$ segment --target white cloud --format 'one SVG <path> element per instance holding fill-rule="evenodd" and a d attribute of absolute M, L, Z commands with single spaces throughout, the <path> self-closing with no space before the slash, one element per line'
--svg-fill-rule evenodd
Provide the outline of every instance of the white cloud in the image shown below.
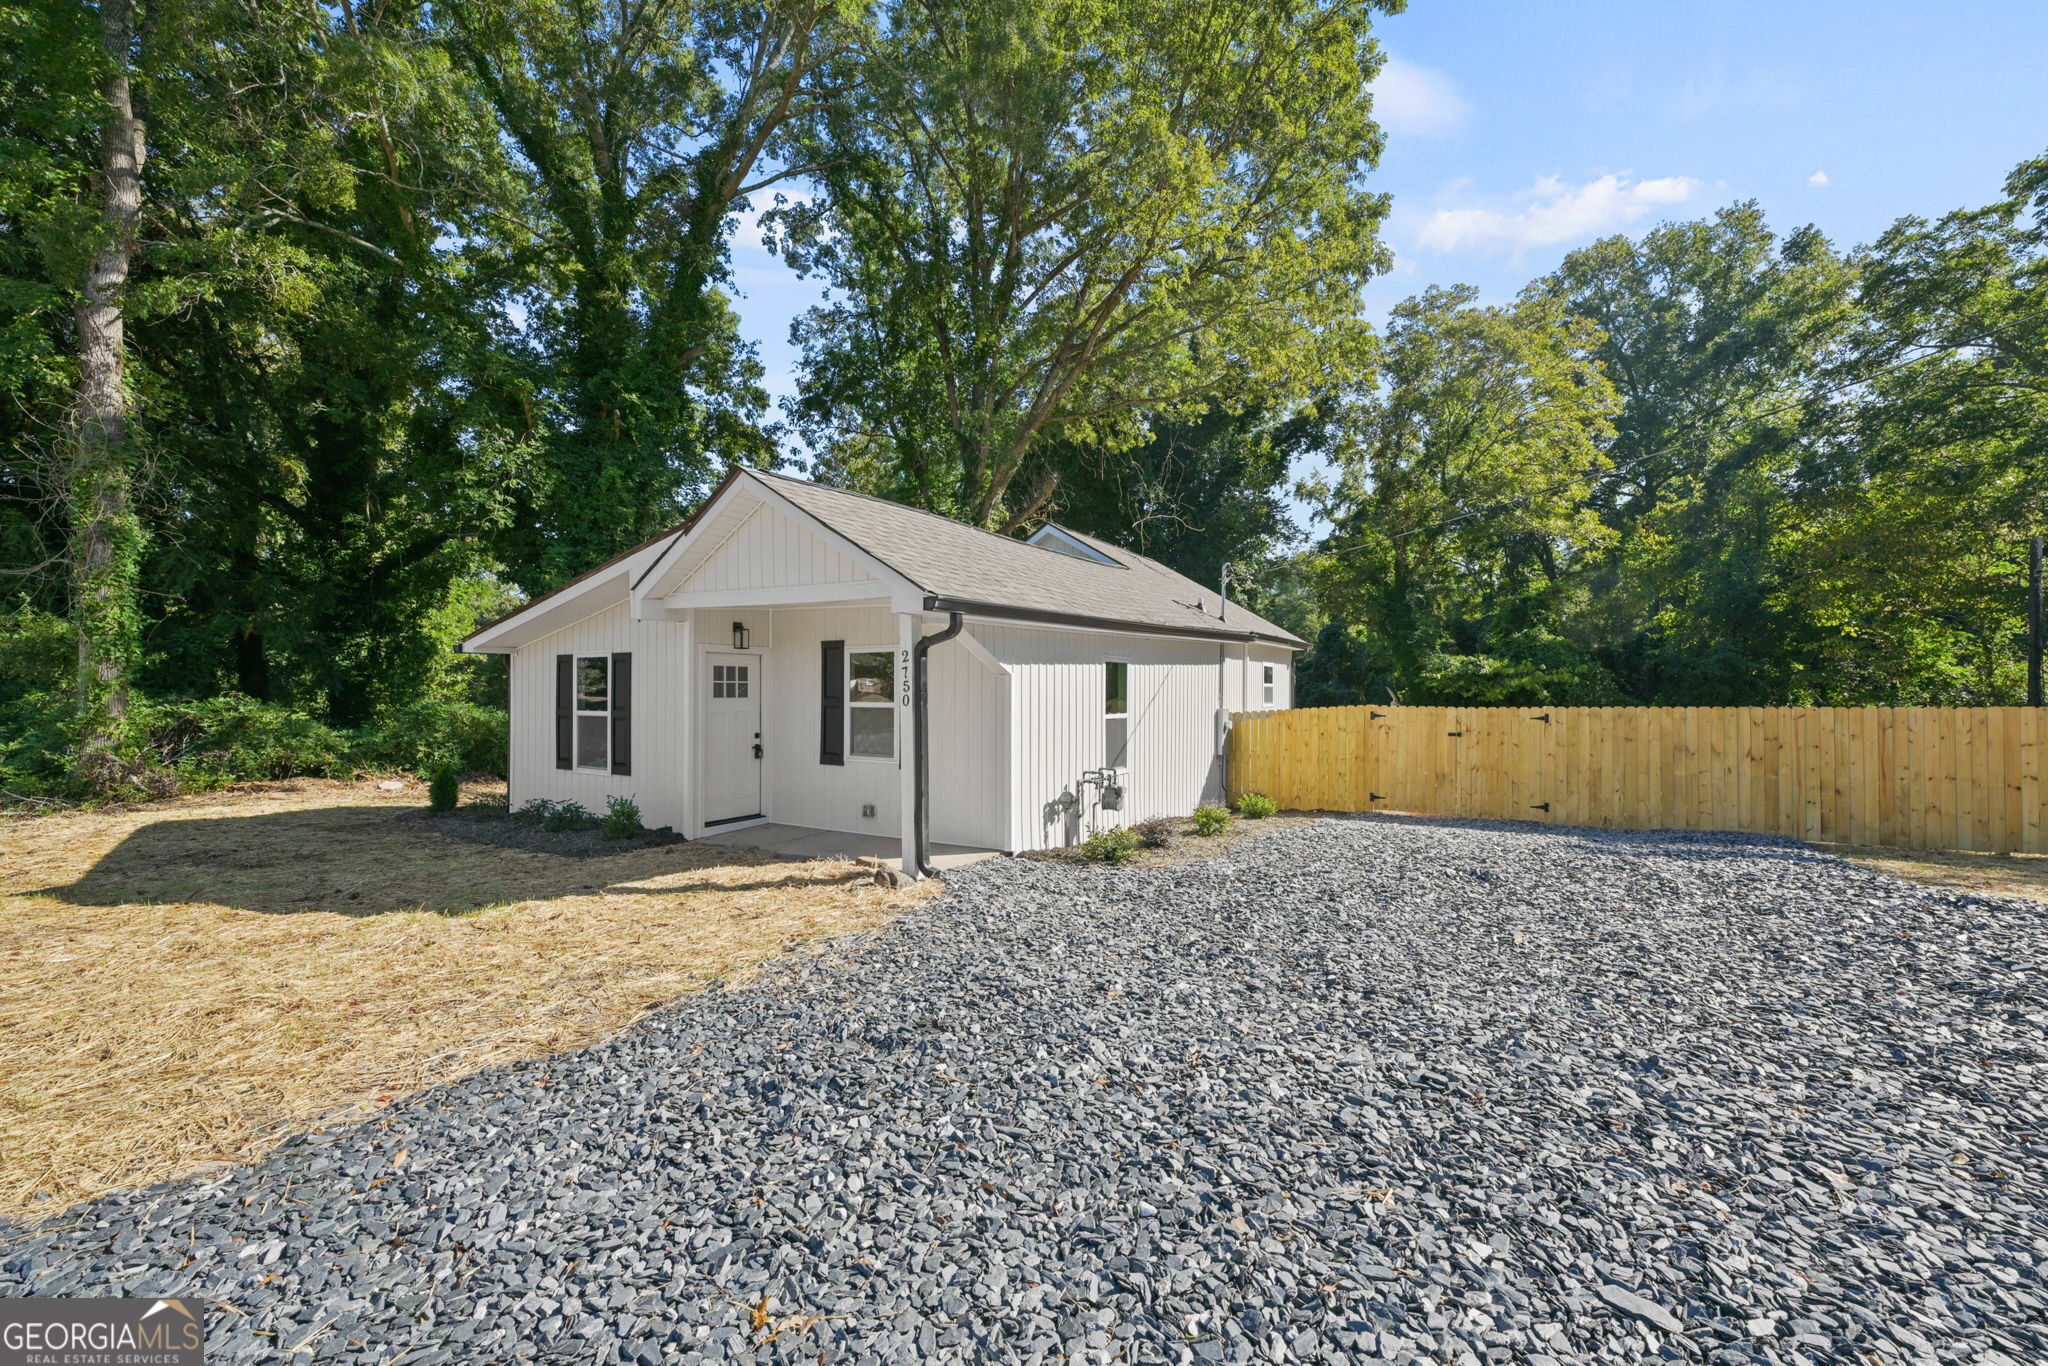
<path fill-rule="evenodd" d="M 1455 132 L 1469 116 L 1470 107 L 1447 76 L 1433 69 L 1390 58 L 1371 85 L 1374 116 L 1384 129 L 1394 135 L 1431 136 Z"/>
<path fill-rule="evenodd" d="M 1817 170 L 1807 179 L 1810 185 L 1818 187 L 1825 187 L 1831 183 L 1830 178 L 1825 170 Z"/>
<path fill-rule="evenodd" d="M 1587 239 L 1628 227 L 1658 210 L 1683 203 L 1702 187 L 1702 181 L 1682 176 L 1637 180 L 1611 173 L 1575 186 L 1555 176 L 1541 178 L 1528 190 L 1511 197 L 1505 207 L 1442 207 L 1423 220 L 1416 237 L 1424 249 L 1446 252 L 1467 249 L 1514 252 Z"/>

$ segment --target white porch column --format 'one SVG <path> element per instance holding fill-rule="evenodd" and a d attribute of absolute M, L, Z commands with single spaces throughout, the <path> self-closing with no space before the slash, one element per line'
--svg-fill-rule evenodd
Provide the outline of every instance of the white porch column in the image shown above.
<path fill-rule="evenodd" d="M 896 614 L 899 630 L 899 643 L 894 673 L 897 698 L 897 748 L 900 770 L 901 812 L 901 870 L 908 877 L 919 878 L 915 854 L 916 763 L 916 740 L 913 716 L 913 665 L 914 647 L 922 631 L 921 613 L 900 612 Z"/>

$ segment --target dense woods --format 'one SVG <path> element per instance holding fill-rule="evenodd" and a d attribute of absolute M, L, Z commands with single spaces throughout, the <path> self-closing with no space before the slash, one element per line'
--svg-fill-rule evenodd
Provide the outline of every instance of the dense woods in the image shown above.
<path fill-rule="evenodd" d="M 1372 99 L 1374 3 L 998 0 L 991 4 L 506 0 L 282 6 L 246 0 L 31 0 L 0 6 L 0 782 L 16 798 L 122 795 L 232 778 L 379 765 L 501 764 L 502 673 L 451 648 L 477 622 L 678 520 L 732 463 L 806 462 L 816 476 L 1014 532 L 1054 517 L 1215 582 L 1226 562 L 1253 605 L 1312 639 L 1300 701 L 2010 704 L 2023 698 L 2026 538 L 2041 530 L 2048 447 L 2048 157 L 2019 167 L 1978 206 L 1900 222 L 1865 246 L 1766 221 L 1753 203 L 1584 247 L 1508 302 L 1434 288 L 1387 311 Z M 831 289 L 800 323 L 800 394 L 778 410 L 730 301 L 731 246 L 743 223 L 763 225 L 788 265 Z"/>

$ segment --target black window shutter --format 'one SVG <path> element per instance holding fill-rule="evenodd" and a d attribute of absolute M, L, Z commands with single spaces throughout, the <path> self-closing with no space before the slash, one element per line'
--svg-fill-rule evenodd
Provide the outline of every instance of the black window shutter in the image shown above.
<path fill-rule="evenodd" d="M 611 715 L 611 770 L 612 774 L 627 775 L 631 774 L 631 711 L 633 684 L 631 652 L 612 653 L 609 679 Z"/>
<path fill-rule="evenodd" d="M 573 714 L 574 670 L 573 655 L 563 654 L 557 656 L 555 713 L 556 717 L 556 766 L 561 769 L 573 768 Z"/>
<path fill-rule="evenodd" d="M 844 662 L 845 642 L 841 640 L 822 641 L 822 663 L 820 764 L 843 765 L 845 738 Z"/>

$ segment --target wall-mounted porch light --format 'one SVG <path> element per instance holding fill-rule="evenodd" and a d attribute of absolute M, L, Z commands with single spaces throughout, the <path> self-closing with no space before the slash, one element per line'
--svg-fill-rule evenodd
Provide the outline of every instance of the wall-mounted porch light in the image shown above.
<path fill-rule="evenodd" d="M 750 633 L 744 622 L 736 621 L 732 623 L 732 633 L 733 649 L 743 651 L 748 649 L 750 641 Z"/>

